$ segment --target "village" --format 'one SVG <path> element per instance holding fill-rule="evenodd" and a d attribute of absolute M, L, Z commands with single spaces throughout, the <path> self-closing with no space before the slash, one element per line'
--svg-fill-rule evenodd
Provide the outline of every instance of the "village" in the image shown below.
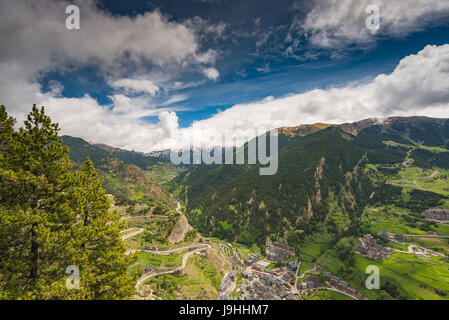
<path fill-rule="evenodd" d="M 220 300 L 302 300 L 304 295 L 310 295 L 316 290 L 330 290 L 337 291 L 354 299 L 359 300 L 367 299 L 364 296 L 337 277 L 327 272 L 322 272 L 322 267 L 314 262 L 310 268 L 299 275 L 300 259 L 292 260 L 296 253 L 294 248 L 282 242 L 271 242 L 267 241 L 266 246 L 267 250 L 266 259 L 257 254 L 252 254 L 242 261 L 238 261 L 240 265 L 238 269 L 241 275 L 240 280 L 237 273 L 233 271 L 227 274 L 224 279 L 220 288 Z M 228 244 L 227 249 L 232 248 L 232 245 Z M 273 264 L 277 267 L 272 268 Z"/>
<path fill-rule="evenodd" d="M 197 241 L 182 247 L 175 248 L 159 245 L 147 244 L 139 251 L 171 256 L 184 252 L 182 267 L 162 268 L 156 268 L 150 264 L 144 266 L 144 275 L 139 281 L 137 287 L 146 280 L 154 276 L 171 273 L 175 276 L 181 276 L 185 274 L 184 267 L 189 256 L 202 254 L 208 248 L 215 247 L 224 255 L 228 257 L 231 267 L 224 275 L 218 290 L 220 300 L 305 300 L 313 298 L 323 292 L 333 291 L 355 300 L 364 300 L 369 299 L 346 282 L 324 268 L 326 263 L 321 259 L 305 264 L 301 267 L 301 257 L 295 248 L 282 241 L 266 241 L 264 255 L 243 248 L 237 244 L 232 244 L 222 240 L 199 237 Z M 358 239 L 359 243 L 354 246 L 355 253 L 372 260 L 385 261 L 395 252 L 411 254 L 425 258 L 431 256 L 441 257 L 442 254 L 414 244 L 407 244 L 407 239 L 416 235 L 405 235 L 397 234 L 383 230 L 376 235 L 366 234 Z M 436 208 L 427 210 L 423 214 L 425 219 L 439 223 L 449 221 L 449 210 Z M 394 249 L 388 246 L 388 242 L 398 244 Z M 404 246 L 404 250 L 399 250 L 400 245 Z M 433 236 L 429 233 L 428 237 Z"/>

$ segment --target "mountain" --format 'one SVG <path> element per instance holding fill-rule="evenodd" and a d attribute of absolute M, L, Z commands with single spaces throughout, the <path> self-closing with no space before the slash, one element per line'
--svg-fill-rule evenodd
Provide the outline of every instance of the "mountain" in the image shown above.
<path fill-rule="evenodd" d="M 256 243 L 262 247 L 268 237 L 286 240 L 293 245 L 322 227 L 327 231 L 332 230 L 340 236 L 360 233 L 359 217 L 368 203 L 399 195 L 400 189 L 374 181 L 369 174 L 368 165 L 382 165 L 386 167 L 401 163 L 408 157 L 427 165 L 448 163 L 447 152 L 431 152 L 429 148 L 447 148 L 449 139 L 449 120 L 420 117 L 401 118 L 395 117 L 382 120 L 372 119 L 339 125 L 322 124 L 279 129 L 278 172 L 272 176 L 259 176 L 259 165 L 200 165 L 177 177 L 169 184 L 169 188 L 185 201 L 189 222 L 202 233 L 241 242 L 249 245 Z M 432 157 L 422 156 L 423 151 L 431 153 Z"/>
<path fill-rule="evenodd" d="M 169 162 L 169 158 L 165 157 L 164 155 L 150 156 L 139 152 L 126 150 L 109 146 L 104 144 L 94 144 L 93 146 L 97 147 L 97 148 L 102 150 L 108 154 L 129 164 L 133 164 L 139 167 L 143 170 L 148 170 L 154 165 L 160 162 Z"/>
<path fill-rule="evenodd" d="M 147 157 L 134 152 L 113 148 L 102 145 L 101 149 L 98 145 L 91 144 L 80 138 L 68 136 L 61 136 L 63 144 L 70 148 L 69 155 L 70 159 L 78 166 L 89 157 L 92 161 L 99 174 L 104 177 L 104 183 L 103 185 L 107 192 L 115 196 L 117 202 L 124 204 L 132 204 L 143 203 L 152 205 L 157 201 L 161 201 L 169 203 L 169 198 L 164 190 L 158 184 L 153 182 L 149 173 L 143 170 L 142 166 L 148 170 L 153 166 L 157 166 L 159 162 L 154 159 L 147 159 Z"/>
<path fill-rule="evenodd" d="M 322 130 L 331 126 L 333 126 L 331 124 L 319 123 L 315 123 L 317 124 L 307 125 L 302 125 L 295 127 L 284 127 L 278 128 L 279 133 L 286 136 L 292 136 L 290 137 L 301 136 L 305 136 L 312 133 Z"/>

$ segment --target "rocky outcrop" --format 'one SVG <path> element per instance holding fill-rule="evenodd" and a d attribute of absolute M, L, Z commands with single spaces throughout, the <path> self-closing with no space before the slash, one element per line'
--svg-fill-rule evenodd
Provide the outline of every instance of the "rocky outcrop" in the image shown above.
<path fill-rule="evenodd" d="M 183 215 L 181 215 L 167 239 L 169 243 L 173 243 L 172 244 L 183 241 L 187 232 L 188 232 L 193 229 L 192 228 L 189 224 L 186 217 Z"/>

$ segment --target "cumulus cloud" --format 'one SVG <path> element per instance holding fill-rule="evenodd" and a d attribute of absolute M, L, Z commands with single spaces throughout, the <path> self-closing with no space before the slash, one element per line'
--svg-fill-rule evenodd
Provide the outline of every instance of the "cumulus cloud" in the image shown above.
<path fill-rule="evenodd" d="M 197 145 L 213 146 L 222 144 L 222 134 L 227 138 L 226 145 L 231 145 L 233 137 L 243 143 L 243 137 L 254 137 L 259 129 L 269 130 L 280 127 L 321 122 L 336 123 L 351 122 L 370 117 L 400 116 L 421 115 L 445 118 L 449 117 L 449 44 L 439 46 L 427 46 L 416 54 L 403 58 L 392 73 L 379 75 L 371 81 L 366 83 L 355 83 L 342 87 L 325 89 L 318 89 L 299 94 L 294 94 L 279 98 L 269 97 L 261 101 L 245 104 L 238 104 L 205 120 L 197 122 L 190 128 L 180 130 L 180 136 L 189 137 L 197 136 L 195 141 Z"/>
<path fill-rule="evenodd" d="M 211 68 L 207 68 L 203 69 L 203 72 L 204 74 L 208 79 L 216 81 L 216 80 L 219 76 L 219 72 L 214 68 L 210 67 Z"/>
<path fill-rule="evenodd" d="M 161 123 L 148 123 L 128 114 L 119 117 L 110 111 L 108 106 L 100 106 L 97 101 L 87 95 L 81 98 L 62 98 L 46 97 L 41 103 L 47 106 L 52 106 L 45 111 L 54 119 L 59 119 L 60 126 L 63 130 L 63 133 L 83 138 L 89 141 L 104 143 L 131 150 L 148 151 L 152 150 L 151 146 L 159 145 L 165 146 L 159 142 L 168 140 L 177 126 L 177 119 L 175 113 L 166 111 L 155 110 L 146 114 L 152 116 L 159 117 Z M 68 113 L 72 116 L 69 117 L 63 115 Z"/>
<path fill-rule="evenodd" d="M 215 62 L 216 50 L 201 51 L 195 31 L 185 25 L 173 22 L 157 11 L 131 17 L 113 16 L 99 9 L 93 0 L 78 2 L 81 10 L 81 30 L 68 31 L 65 27 L 65 7 L 70 3 L 62 1 L 3 0 L 0 4 L 0 47 L 0 103 L 7 105 L 9 112 L 20 120 L 24 119 L 33 103 L 46 106 L 50 116 L 61 125 L 62 133 L 81 137 L 87 140 L 145 152 L 187 146 L 192 142 L 209 147 L 222 144 L 222 132 L 229 139 L 224 142 L 229 146 L 234 137 L 239 143 L 258 134 L 258 129 L 267 130 L 284 126 L 296 126 L 303 123 L 326 122 L 334 123 L 352 121 L 374 116 L 381 117 L 388 115 L 423 115 L 447 117 L 449 104 L 449 46 L 428 46 L 418 53 L 404 58 L 391 74 L 383 74 L 366 83 L 356 83 L 343 87 L 314 90 L 300 94 L 294 94 L 279 98 L 270 97 L 261 101 L 236 105 L 207 119 L 195 122 L 191 127 L 180 129 L 176 112 L 181 109 L 163 107 L 182 100 L 186 96 L 176 95 L 157 107 L 152 99 L 163 91 L 159 81 L 154 81 L 154 77 L 130 77 L 126 71 L 128 66 L 152 66 L 168 72 L 192 66 L 192 70 L 201 70 L 208 79 L 216 80 L 220 73 L 208 64 Z M 64 88 L 57 82 L 50 83 L 48 92 L 43 92 L 37 77 L 50 71 L 70 71 L 73 65 L 84 66 L 90 64 L 99 66 L 111 85 L 118 90 L 110 95 L 111 104 L 101 105 L 89 95 L 78 98 L 62 97 Z M 337 8 L 339 1 L 329 1 L 337 13 L 328 12 L 328 22 L 317 16 L 317 29 L 310 22 L 309 29 L 319 44 L 321 39 L 358 39 L 359 35 L 350 27 L 354 21 Z M 399 10 L 405 7 L 381 0 L 382 23 L 393 32 L 414 21 L 420 21 L 427 14 L 445 11 L 447 1 L 429 0 L 427 6 L 416 0 L 410 0 L 412 4 L 406 10 L 410 17 L 399 20 L 389 19 L 384 8 Z M 349 29 L 341 34 L 332 30 L 339 20 L 346 21 Z M 195 84 L 177 82 L 173 87 L 180 88 Z M 344 0 L 347 7 L 358 8 L 359 4 Z M 148 123 L 148 117 L 156 120 Z M 325 34 L 318 30 L 329 30 Z"/>
<path fill-rule="evenodd" d="M 375 41 L 375 35 L 385 35 L 399 37 L 421 30 L 435 23 L 445 21 L 442 17 L 449 15 L 449 2 L 444 0 L 325 0 L 316 1 L 313 9 L 309 12 L 302 23 L 295 21 L 294 25 L 302 29 L 310 35 L 309 40 L 315 45 L 326 48 L 342 47 L 354 43 L 365 44 Z M 377 6 L 380 10 L 380 30 L 370 30 L 366 28 L 366 19 L 370 16 L 366 12 L 366 8 L 371 5 Z"/>
<path fill-rule="evenodd" d="M 30 110 L 32 104 L 44 105 L 53 119 L 61 124 L 62 133 L 81 137 L 91 141 L 108 143 L 118 147 L 148 151 L 155 145 L 169 140 L 177 126 L 174 125 L 176 114 L 168 112 L 182 109 L 155 105 L 151 98 L 162 91 L 158 82 L 151 80 L 162 74 L 167 83 L 178 70 L 197 70 L 215 62 L 217 54 L 213 49 L 201 51 L 199 37 L 192 26 L 172 21 L 159 11 L 148 12 L 131 17 L 127 16 L 112 15 L 101 9 L 96 0 L 70 1 L 60 1 L 44 0 L 37 2 L 30 0 L 1 0 L 0 5 L 0 29 L 2 33 L 0 40 L 0 103 L 6 105 L 9 113 L 21 122 Z M 38 79 L 50 71 L 69 72 L 88 65 L 97 67 L 107 81 L 116 91 L 109 96 L 111 104 L 101 105 L 89 95 L 78 98 L 63 97 L 63 85 L 51 80 L 48 92 L 43 92 Z M 80 30 L 67 30 L 65 24 L 67 16 L 65 8 L 72 4 L 80 6 Z M 142 121 L 149 117 L 160 118 L 158 123 Z M 137 71 L 147 76 L 130 76 Z M 181 101 L 179 95 L 171 101 Z M 207 23 L 202 21 L 202 27 L 207 27 Z"/>

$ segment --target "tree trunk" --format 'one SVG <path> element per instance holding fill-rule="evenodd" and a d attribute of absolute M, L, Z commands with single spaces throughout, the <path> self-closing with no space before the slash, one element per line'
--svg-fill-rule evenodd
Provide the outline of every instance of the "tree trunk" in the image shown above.
<path fill-rule="evenodd" d="M 32 224 L 31 237 L 31 244 L 32 264 L 30 274 L 30 278 L 34 281 L 36 281 L 38 276 L 38 270 L 39 250 L 39 245 L 37 241 L 36 240 L 37 235 L 36 234 L 35 228 L 37 228 L 37 223 Z"/>

